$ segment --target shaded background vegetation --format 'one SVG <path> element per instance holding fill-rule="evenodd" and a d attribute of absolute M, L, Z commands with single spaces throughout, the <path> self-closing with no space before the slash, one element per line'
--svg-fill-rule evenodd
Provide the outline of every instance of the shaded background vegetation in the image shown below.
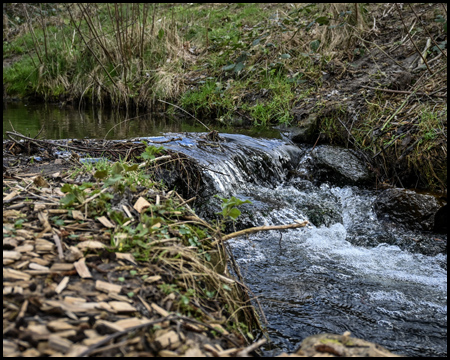
<path fill-rule="evenodd" d="M 316 116 L 313 143 L 328 142 L 360 149 L 367 153 L 380 180 L 401 186 L 446 189 L 446 107 L 447 61 L 446 4 L 228 4 L 98 4 L 9 3 L 4 5 L 3 51 L 4 61 L 4 97 L 16 96 L 61 103 L 74 102 L 80 105 L 92 104 L 115 108 L 136 109 L 152 109 L 159 100 L 174 102 L 199 117 L 214 119 L 225 124 L 258 126 L 279 125 L 297 125 L 312 113 Z"/>

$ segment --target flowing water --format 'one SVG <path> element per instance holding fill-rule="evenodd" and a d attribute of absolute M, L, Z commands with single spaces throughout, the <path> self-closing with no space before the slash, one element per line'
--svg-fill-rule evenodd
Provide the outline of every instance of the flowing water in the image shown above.
<path fill-rule="evenodd" d="M 192 136 L 166 146 L 190 155 L 209 168 L 206 172 L 208 185 L 215 192 L 227 197 L 232 195 L 252 201 L 253 205 L 246 205 L 242 216 L 246 226 L 291 224 L 298 219 L 306 219 L 316 224 L 300 229 L 264 232 L 229 241 L 246 282 L 261 304 L 268 321 L 267 329 L 273 343 L 265 348 L 265 355 L 270 356 L 285 351 L 294 351 L 306 336 L 324 332 L 341 334 L 348 330 L 355 336 L 380 344 L 396 353 L 411 356 L 446 356 L 447 288 L 446 255 L 440 254 L 432 256 L 409 252 L 400 246 L 410 237 L 433 238 L 435 234 L 421 234 L 385 226 L 378 221 L 372 205 L 376 197 L 376 191 L 350 186 L 339 187 L 327 184 L 317 184 L 288 175 L 294 166 L 302 167 L 301 159 L 307 157 L 309 148 L 294 147 L 276 139 L 256 139 L 241 135 L 222 135 L 225 140 L 218 149 L 198 144 L 198 136 Z M 206 217 L 215 211 L 199 208 Z"/>
<path fill-rule="evenodd" d="M 240 221 L 241 226 L 289 224 L 298 219 L 307 219 L 312 223 L 306 228 L 258 233 L 248 237 L 230 240 L 230 244 L 248 285 L 261 304 L 268 322 L 267 328 L 272 344 L 265 346 L 265 355 L 270 356 L 285 351 L 293 352 L 305 337 L 322 332 L 341 333 L 348 330 L 354 336 L 380 344 L 396 353 L 412 356 L 447 356 L 447 287 L 446 254 L 425 255 L 408 251 L 402 244 L 411 238 L 432 239 L 439 235 L 418 233 L 387 227 L 379 222 L 372 206 L 377 192 L 352 186 L 337 187 L 331 184 L 318 184 L 294 175 L 309 173 L 304 165 L 310 148 L 287 145 L 283 140 L 250 137 L 242 135 L 220 134 L 224 139 L 220 146 L 213 146 L 198 135 L 184 133 L 181 141 L 163 144 L 168 148 L 183 152 L 196 159 L 206 167 L 204 175 L 206 200 L 212 195 L 233 196 L 253 201 L 244 206 Z M 77 111 L 68 112 L 55 107 L 42 107 L 35 111 L 22 105 L 11 105 L 3 111 L 4 130 L 9 127 L 9 119 L 15 128 L 25 134 L 35 136 L 44 124 L 44 138 L 103 138 L 107 130 L 120 122 L 97 113 L 76 115 Z M 167 131 L 198 131 L 202 130 L 175 120 L 147 118 L 114 127 L 108 138 L 129 138 L 135 136 L 156 136 Z M 211 218 L 218 209 L 218 199 L 212 197 L 210 202 L 197 203 L 197 211 L 204 216 Z M 169 139 L 174 134 L 168 134 L 164 137 L 154 137 L 149 140 Z"/>

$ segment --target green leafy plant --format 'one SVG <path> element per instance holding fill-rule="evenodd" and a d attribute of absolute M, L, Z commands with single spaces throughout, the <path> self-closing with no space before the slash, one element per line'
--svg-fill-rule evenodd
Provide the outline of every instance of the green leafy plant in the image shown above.
<path fill-rule="evenodd" d="M 226 220 L 230 218 L 230 219 L 234 221 L 240 216 L 241 212 L 237 207 L 243 204 L 247 203 L 251 204 L 251 201 L 247 200 L 244 201 L 237 198 L 233 196 L 232 197 L 227 199 L 219 196 L 220 195 L 216 195 L 214 196 L 218 198 L 223 201 L 222 202 L 221 206 L 222 210 L 223 211 L 215 213 L 222 216 L 224 220 Z"/>
<path fill-rule="evenodd" d="M 148 146 L 147 146 L 142 154 L 141 154 L 140 158 L 144 160 L 151 160 L 155 158 L 157 154 L 161 153 L 164 149 L 164 147 L 162 146 L 157 147 L 152 145 Z M 145 142 L 142 143 L 146 144 Z"/>

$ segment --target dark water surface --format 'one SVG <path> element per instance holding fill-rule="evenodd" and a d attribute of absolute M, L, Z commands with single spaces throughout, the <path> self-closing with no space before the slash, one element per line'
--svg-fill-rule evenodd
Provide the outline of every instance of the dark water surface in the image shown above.
<path fill-rule="evenodd" d="M 96 139 L 127 139 L 137 137 L 160 135 L 167 132 L 201 132 L 208 131 L 205 127 L 190 117 L 181 119 L 162 113 L 150 113 L 130 114 L 97 108 L 84 109 L 80 110 L 75 106 L 60 107 L 56 105 L 40 104 L 26 104 L 19 102 L 3 103 L 3 138 L 5 138 L 5 132 L 15 130 L 26 136 L 33 137 L 37 135 L 42 127 L 39 139 L 81 139 L 85 138 Z M 236 132 L 252 136 L 279 137 L 279 132 L 268 129 L 240 129 Z M 221 132 L 234 133 L 233 127 L 218 127 L 216 123 L 213 128 Z"/>

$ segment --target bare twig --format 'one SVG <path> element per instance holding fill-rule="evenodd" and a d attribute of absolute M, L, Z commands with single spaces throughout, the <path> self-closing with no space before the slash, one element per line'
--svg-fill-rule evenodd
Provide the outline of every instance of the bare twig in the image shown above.
<path fill-rule="evenodd" d="M 285 225 L 267 226 L 263 226 L 250 228 L 235 232 L 222 236 L 222 241 L 226 241 L 230 239 L 244 235 L 252 234 L 253 233 L 262 231 L 275 230 L 291 229 L 295 228 L 304 227 L 310 222 L 307 221 L 303 221 Z"/>
<path fill-rule="evenodd" d="M 181 110 L 193 118 L 206 128 L 208 131 L 212 131 L 211 129 L 198 119 L 194 116 L 185 110 L 178 106 L 169 102 L 162 100 L 159 99 L 157 100 L 163 103 L 167 103 L 165 104 L 171 105 Z"/>

